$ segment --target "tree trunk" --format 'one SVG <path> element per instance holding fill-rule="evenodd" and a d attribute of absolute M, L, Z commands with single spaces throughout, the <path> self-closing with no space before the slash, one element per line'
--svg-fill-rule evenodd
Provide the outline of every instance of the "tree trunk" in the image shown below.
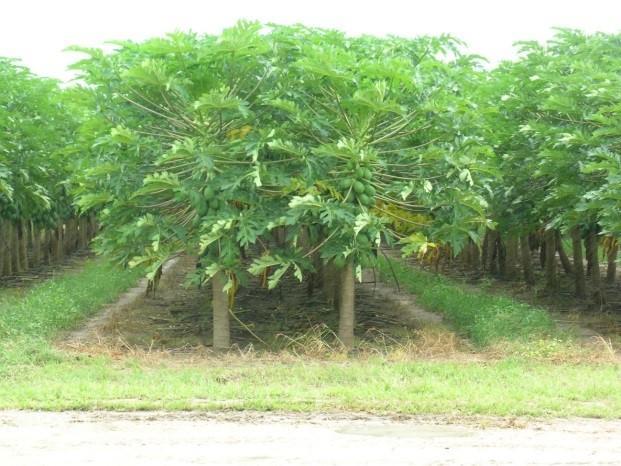
<path fill-rule="evenodd" d="M 20 262 L 22 266 L 22 270 L 28 270 L 29 266 L 28 255 L 29 235 L 28 226 L 28 221 L 21 219 L 18 224 L 19 238 L 19 248 Z"/>
<path fill-rule="evenodd" d="M 298 245 L 304 254 L 311 253 L 312 245 L 309 231 L 307 227 L 301 227 L 298 238 Z M 313 296 L 316 284 L 316 270 L 313 271 L 305 275 L 304 280 L 306 283 L 307 296 Z M 316 254 L 312 253 L 310 257 L 312 263 L 314 268 L 316 262 Z"/>
<path fill-rule="evenodd" d="M 339 320 L 338 337 L 346 348 L 352 348 L 354 343 L 355 309 L 355 288 L 353 263 L 350 259 L 345 266 L 340 270 L 339 277 L 340 298 L 339 301 Z"/>
<path fill-rule="evenodd" d="M 84 216 L 80 217 L 79 218 L 79 249 L 87 249 L 89 241 L 88 226 L 88 218 Z"/>
<path fill-rule="evenodd" d="M 89 241 L 95 237 L 98 231 L 98 225 L 96 217 L 94 215 L 90 215 L 89 214 L 87 223 L 88 225 L 87 232 L 88 230 L 88 237 Z"/>
<path fill-rule="evenodd" d="M 546 257 L 546 244 L 545 239 L 540 243 L 539 248 L 539 260 L 541 269 L 545 271 Z"/>
<path fill-rule="evenodd" d="M 528 235 L 524 234 L 519 238 L 520 244 L 521 264 L 523 273 L 524 281 L 529 285 L 535 285 L 535 280 L 532 261 L 531 256 L 531 252 L 529 244 Z"/>
<path fill-rule="evenodd" d="M 281 226 L 274 228 L 272 231 L 272 238 L 276 247 L 283 247 L 286 243 L 286 238 L 287 230 L 285 226 Z"/>
<path fill-rule="evenodd" d="M 70 218 L 66 223 L 66 230 L 64 240 L 65 254 L 69 255 L 76 251 L 77 247 L 78 237 L 78 224 L 76 218 Z"/>
<path fill-rule="evenodd" d="M 85 233 L 88 240 L 89 242 L 94 236 L 94 231 L 93 222 L 91 216 L 92 218 L 91 214 L 86 216 L 85 225 Z"/>
<path fill-rule="evenodd" d="M 11 247 L 11 238 L 10 233 L 9 222 L 3 221 L 1 225 L 2 230 L 1 230 L 3 255 L 2 272 L 3 276 L 11 276 L 13 272 L 12 266 Z"/>
<path fill-rule="evenodd" d="M 73 230 L 73 218 L 68 218 L 65 223 L 65 228 L 63 238 L 63 249 L 64 255 L 69 256 L 72 252 Z"/>
<path fill-rule="evenodd" d="M 483 265 L 484 271 L 494 274 L 498 272 L 497 263 L 498 265 L 497 256 L 497 245 L 498 233 L 494 230 L 487 230 L 485 237 L 484 242 Z"/>
<path fill-rule="evenodd" d="M 323 284 L 323 289 L 325 297 L 328 303 L 332 305 L 334 309 L 339 309 L 339 271 L 333 262 L 327 262 L 322 266 Z"/>
<path fill-rule="evenodd" d="M 558 289 L 557 263 L 556 258 L 556 231 L 551 229 L 546 231 L 544 235 L 545 249 L 545 272 L 546 288 L 549 290 L 554 290 Z"/>
<path fill-rule="evenodd" d="M 511 280 L 515 279 L 518 273 L 518 269 L 517 265 L 518 259 L 518 237 L 515 235 L 511 235 L 507 234 L 504 248 L 505 252 L 504 257 L 502 274 L 504 279 Z"/>
<path fill-rule="evenodd" d="M 587 236 L 584 240 L 585 254 L 587 262 L 587 266 L 586 273 L 587 277 L 591 277 L 593 269 L 592 257 L 593 255 L 591 250 L 592 246 L 591 242 L 589 239 L 588 234 Z"/>
<path fill-rule="evenodd" d="M 212 277 L 212 285 L 213 333 L 213 348 L 217 350 L 228 349 L 230 346 L 230 333 L 229 310 L 229 305 L 228 294 L 223 289 L 226 284 L 226 278 L 223 272 L 219 271 Z"/>
<path fill-rule="evenodd" d="M 611 238 L 611 244 L 608 249 L 607 254 L 607 267 L 606 282 L 609 284 L 614 284 L 616 279 L 616 261 L 619 247 L 618 242 L 615 238 Z"/>
<path fill-rule="evenodd" d="M 541 241 L 541 235 L 537 233 L 530 233 L 528 236 L 528 244 L 531 251 L 531 253 L 540 249 Z"/>
<path fill-rule="evenodd" d="M 465 270 L 473 272 L 479 272 L 480 266 L 480 253 L 479 248 L 472 240 L 468 240 L 459 255 L 459 257 Z"/>
<path fill-rule="evenodd" d="M 50 265 L 54 263 L 58 260 L 58 254 L 57 250 L 58 244 L 57 237 L 58 233 L 57 228 L 53 228 L 55 229 L 49 231 L 49 241 L 50 255 L 50 259 L 49 263 Z"/>
<path fill-rule="evenodd" d="M 563 269 L 566 274 L 570 275 L 574 273 L 572 265 L 565 251 L 562 243 L 562 239 L 561 235 L 558 230 L 556 233 L 556 245 L 559 256 Z"/>
<path fill-rule="evenodd" d="M 476 272 L 480 272 L 481 262 L 480 250 L 477 244 L 473 242 L 470 243 L 471 247 L 471 269 Z"/>
<path fill-rule="evenodd" d="M 21 257 L 20 251 L 19 236 L 18 228 L 12 221 L 9 225 L 10 236 L 11 240 L 10 243 L 10 247 L 12 259 L 12 270 L 14 274 L 18 274 L 22 272 Z"/>
<path fill-rule="evenodd" d="M 588 232 L 587 241 L 589 245 L 588 250 L 590 254 L 590 263 L 592 268 L 591 275 L 591 283 L 593 291 L 593 299 L 596 305 L 600 306 L 605 303 L 605 296 L 601 284 L 598 249 L 598 237 L 596 232 L 594 229 Z"/>
<path fill-rule="evenodd" d="M 64 257 L 64 250 L 63 245 L 64 247 L 63 235 L 64 237 L 63 225 L 61 222 L 57 227 L 55 233 L 54 242 L 55 240 L 54 252 L 55 252 L 54 256 L 54 260 L 59 263 L 63 261 Z"/>
<path fill-rule="evenodd" d="M 579 299 L 586 299 L 586 283 L 584 266 L 582 249 L 582 245 L 580 228 L 576 226 L 571 230 L 573 257 L 573 264 L 575 288 L 575 296 Z"/>
<path fill-rule="evenodd" d="M 41 245 L 41 231 L 31 222 L 30 226 L 31 230 L 32 255 L 32 265 L 36 267 L 40 265 L 42 256 Z"/>
<path fill-rule="evenodd" d="M 486 236 L 486 253 L 484 258 L 485 268 L 490 273 L 495 275 L 498 271 L 498 257 L 497 246 L 498 233 L 493 230 L 488 230 Z"/>
<path fill-rule="evenodd" d="M 323 288 L 323 278 L 322 276 L 323 264 L 320 256 L 317 252 L 312 254 L 311 258 L 314 270 L 309 274 L 307 289 L 307 295 L 312 296 L 317 288 L 318 289 Z"/>
<path fill-rule="evenodd" d="M 505 276 L 506 270 L 506 248 L 505 241 L 502 236 L 498 232 L 496 243 L 496 250 L 497 266 L 496 273 L 503 277 Z"/>
<path fill-rule="evenodd" d="M 484 237 L 482 246 L 481 250 L 482 268 L 483 273 L 487 272 L 488 264 L 488 259 L 489 253 L 488 255 L 489 247 L 489 230 L 486 230 Z"/>
<path fill-rule="evenodd" d="M 43 232 L 43 260 L 46 265 L 52 265 L 54 256 L 52 244 L 53 242 L 53 236 L 51 231 L 49 228 L 45 228 Z"/>

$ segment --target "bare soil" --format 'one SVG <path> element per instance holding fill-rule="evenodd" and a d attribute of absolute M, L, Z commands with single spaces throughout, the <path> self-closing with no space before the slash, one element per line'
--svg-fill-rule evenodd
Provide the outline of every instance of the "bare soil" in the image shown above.
<path fill-rule="evenodd" d="M 211 297 L 210 286 L 199 287 L 187 284 L 187 275 L 195 269 L 196 259 L 189 256 L 181 256 L 166 266 L 156 294 L 146 295 L 144 281 L 121 297 L 118 301 L 87 322 L 85 326 L 66 336 L 61 345 L 77 348 L 82 348 L 95 345 L 143 350 L 164 350 L 182 352 L 194 352 L 211 346 Z M 319 288 L 309 294 L 307 283 L 300 283 L 293 277 L 285 277 L 276 289 L 268 290 L 256 279 L 239 289 L 235 302 L 235 315 L 231 327 L 233 342 L 242 349 L 251 344 L 253 348 L 280 349 L 302 344 L 310 339 L 326 341 L 334 340 L 337 323 L 337 313 Z M 471 353 L 469 345 L 443 325 L 441 316 L 426 311 L 417 306 L 413 296 L 376 281 L 372 272 L 365 274 L 363 282 L 356 285 L 357 334 L 365 341 L 391 346 L 433 335 L 434 342 L 424 341 L 426 347 L 433 346 L 432 351 Z"/>
<path fill-rule="evenodd" d="M 71 412 L 57 413 L 0 411 L 0 462 L 14 466 L 30 466 L 35 464 L 72 466 L 121 464 L 130 466 L 197 464 L 222 465 L 341 465 L 345 464 L 368 465 L 527 465 L 618 465 L 621 457 L 621 422 L 587 419 L 551 420 L 521 420 L 486 418 L 453 419 L 444 417 L 386 417 L 344 414 L 317 414 L 307 415 L 268 413 L 255 413 Z"/>

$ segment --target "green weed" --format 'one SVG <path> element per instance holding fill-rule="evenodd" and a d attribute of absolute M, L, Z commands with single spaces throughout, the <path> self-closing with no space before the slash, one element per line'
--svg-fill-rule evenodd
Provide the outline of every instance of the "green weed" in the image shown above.
<path fill-rule="evenodd" d="M 100 309 L 104 305 L 114 300 L 122 292 L 134 284 L 143 271 L 137 270 L 122 270 L 102 259 L 93 259 L 87 261 L 82 268 L 42 282 L 23 292 L 17 293 L 11 290 L 5 290 L 0 299 L 0 367 L 12 364 L 37 363 L 48 360 L 57 360 L 60 356 L 48 343 L 51 337 L 61 331 L 75 327 L 82 320 Z"/>
<path fill-rule="evenodd" d="M 558 333 L 551 318 L 545 310 L 502 297 L 475 290 L 470 290 L 445 277 L 420 270 L 395 260 L 390 263 L 399 282 L 407 291 L 416 294 L 418 303 L 424 308 L 443 314 L 452 325 L 466 336 L 476 345 L 483 346 L 502 340 L 515 340 L 528 341 L 541 338 Z M 394 279 L 386 258 L 381 258 L 379 268 L 383 280 L 389 281 Z"/>

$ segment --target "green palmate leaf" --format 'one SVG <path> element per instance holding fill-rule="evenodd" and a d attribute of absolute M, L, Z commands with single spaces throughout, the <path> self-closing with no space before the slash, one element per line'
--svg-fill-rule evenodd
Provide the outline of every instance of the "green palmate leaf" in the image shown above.
<path fill-rule="evenodd" d="M 148 176 L 144 179 L 143 186 L 134 192 L 131 198 L 145 197 L 164 193 L 168 193 L 176 191 L 181 187 L 181 183 L 175 174 L 164 172 L 160 173 L 156 173 Z"/>
<path fill-rule="evenodd" d="M 291 267 L 291 263 L 286 263 L 280 267 L 275 270 L 269 277 L 268 282 L 268 289 L 273 289 L 279 284 L 280 280 L 289 269 Z"/>
<path fill-rule="evenodd" d="M 320 199 L 316 196 L 312 194 L 307 194 L 303 196 L 293 196 L 289 202 L 289 206 L 291 209 L 308 208 L 317 208 L 322 206 Z"/>
<path fill-rule="evenodd" d="M 281 110 L 290 114 L 295 115 L 301 115 L 302 112 L 298 105 L 294 101 L 288 100 L 281 98 L 271 99 L 267 101 L 268 105 L 276 109 Z"/>
<path fill-rule="evenodd" d="M 130 144 L 134 143 L 136 139 L 134 133 L 130 129 L 120 126 L 111 129 L 110 133 L 111 139 L 115 142 L 125 144 Z"/>
<path fill-rule="evenodd" d="M 262 273 L 268 268 L 278 265 L 282 265 L 282 260 L 274 256 L 266 254 L 261 256 L 253 261 L 249 269 L 249 272 L 255 275 L 258 275 Z"/>
<path fill-rule="evenodd" d="M 368 212 L 364 212 L 357 215 L 355 219 L 354 226 L 354 235 L 356 236 L 365 228 L 373 222 L 371 216 Z"/>
<path fill-rule="evenodd" d="M 135 81 L 143 85 L 148 85 L 165 88 L 170 80 L 169 76 L 167 72 L 166 65 L 164 61 L 156 59 L 145 59 L 138 65 L 128 69 L 124 73 L 124 77 L 131 81 Z"/>
<path fill-rule="evenodd" d="M 351 101 L 353 104 L 360 105 L 376 113 L 395 113 L 400 115 L 404 115 L 407 113 L 404 107 L 386 98 L 387 89 L 387 85 L 385 81 L 376 82 L 371 89 L 359 90 L 355 92 Z"/>
<path fill-rule="evenodd" d="M 109 193 L 94 193 L 90 194 L 86 194 L 79 196 L 76 200 L 76 204 L 81 212 L 86 212 L 93 209 L 97 209 L 111 202 L 115 198 Z"/>
<path fill-rule="evenodd" d="M 243 116 L 248 116 L 248 108 L 246 102 L 239 98 L 231 94 L 230 89 L 224 87 L 218 90 L 213 90 L 200 96 L 200 97 L 194 104 L 195 109 L 205 112 L 224 111 L 226 110 L 239 112 Z"/>
<path fill-rule="evenodd" d="M 276 152 L 281 152 L 298 157 L 301 159 L 307 158 L 308 154 L 307 149 L 301 145 L 297 145 L 291 141 L 284 141 L 279 139 L 268 142 L 268 147 Z"/>
<path fill-rule="evenodd" d="M 249 269 L 249 272 L 255 275 L 259 275 L 273 268 L 277 268 L 269 275 L 268 282 L 268 289 L 272 289 L 276 287 L 287 271 L 293 266 L 295 275 L 301 282 L 302 278 L 302 272 L 298 265 L 289 260 L 285 260 L 277 256 L 264 255 L 254 260 Z"/>
<path fill-rule="evenodd" d="M 225 29 L 222 33 L 217 42 L 218 46 L 218 52 L 223 52 L 237 55 L 242 57 L 247 56 L 254 56 L 266 53 L 269 49 L 269 44 L 260 33 L 263 27 L 259 22 L 243 21 L 239 21 L 234 27 Z"/>

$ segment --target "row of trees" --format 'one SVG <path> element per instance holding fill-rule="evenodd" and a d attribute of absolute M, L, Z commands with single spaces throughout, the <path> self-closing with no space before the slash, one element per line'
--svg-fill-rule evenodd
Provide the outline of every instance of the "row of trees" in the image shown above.
<path fill-rule="evenodd" d="M 178 33 L 139 44 L 123 41 L 112 55 L 81 48 L 89 57 L 77 64 L 96 108 L 85 123 L 90 133 L 82 149 L 90 152 L 75 182 L 80 208 L 99 210 L 104 228 L 98 248 L 130 265 L 146 264 L 153 280 L 167 259 L 182 252 L 201 256 L 196 279 L 213 283 L 214 347 L 229 347 L 229 316 L 237 288 L 248 283 L 250 275 L 264 275 L 269 287 L 274 287 L 286 272 L 315 282 L 323 276 L 329 296 L 340 312 L 339 337 L 347 347 L 354 343 L 354 278 L 375 264 L 378 245 L 400 243 L 415 250 L 430 237 L 458 248 L 470 237 L 477 239 L 487 223 L 485 198 L 472 186 L 489 175 L 478 170 L 486 145 L 469 135 L 478 118 L 467 91 L 478 77 L 474 60 L 459 54 L 458 45 L 452 38 L 397 39 L 349 38 L 338 32 L 296 27 L 265 26 L 255 23 L 240 23 L 217 37 Z"/>
<path fill-rule="evenodd" d="M 67 156 L 79 123 L 79 106 L 71 91 L 61 91 L 55 81 L 34 76 L 25 68 L 8 59 L 0 58 L 0 158 L 0 276 L 9 276 L 21 273 L 30 267 L 62 261 L 64 256 L 78 248 L 86 247 L 95 232 L 94 218 L 78 217 L 73 206 L 73 197 L 68 193 L 65 184 L 73 171 Z"/>
<path fill-rule="evenodd" d="M 524 281 L 535 284 L 531 251 L 539 250 L 545 275 L 545 287 L 552 292 L 558 288 L 558 266 L 574 277 L 576 298 L 587 298 L 589 293 L 597 304 L 603 304 L 605 298 L 600 276 L 600 250 L 604 251 L 608 264 L 607 279 L 611 284 L 616 278 L 617 239 L 621 233 L 620 201 L 621 173 L 619 112 L 621 108 L 620 36 L 603 34 L 586 35 L 578 31 L 562 30 L 547 44 L 525 42 L 520 44 L 521 58 L 517 61 L 504 63 L 490 73 L 485 82 L 478 90 L 486 120 L 481 135 L 493 146 L 498 175 L 487 198 L 490 204 L 489 214 L 496 224 L 494 231 L 489 231 L 483 246 L 483 260 L 470 259 L 474 266 L 498 273 L 509 279 L 517 278 L 520 268 Z M 563 243 L 571 244 L 573 260 L 569 259 Z M 587 275 L 591 282 L 591 293 L 587 292 Z"/>
<path fill-rule="evenodd" d="M 20 270 L 21 264 L 57 254 L 63 237 L 71 244 L 87 241 L 94 230 L 94 214 L 103 227 L 96 244 L 98 250 L 129 266 L 146 265 L 150 279 L 156 281 L 166 260 L 183 253 L 199 257 L 194 280 L 213 284 L 214 347 L 229 347 L 229 323 L 236 291 L 258 275 L 271 288 L 288 272 L 316 287 L 320 283 L 340 314 L 339 336 L 346 346 L 354 344 L 354 278 L 376 263 L 379 244 L 400 247 L 405 254 L 460 255 L 474 268 L 534 284 L 533 250 L 539 250 L 548 289 L 558 288 L 558 261 L 575 278 L 576 296 L 585 298 L 589 274 L 593 298 L 600 304 L 605 298 L 600 281 L 598 250 L 604 247 L 608 258 L 608 279 L 613 281 L 620 232 L 621 162 L 619 155 L 619 36 L 561 31 L 547 44 L 521 43 L 521 58 L 487 71 L 478 58 L 462 54 L 462 44 L 450 37 L 408 39 L 364 37 L 350 38 L 341 33 L 298 26 L 268 26 L 244 21 L 217 36 L 178 33 L 140 43 L 117 41 L 114 53 L 74 47 L 87 57 L 75 64 L 81 84 L 62 91 L 51 81 L 36 78 L 10 61 L 2 61 L 0 124 L 9 130 L 0 135 L 0 214 L 5 244 L 2 255 L 11 265 L 4 273 Z M 565 239 L 571 239 L 573 261 L 565 253 Z M 74 202 L 82 214 L 81 220 L 74 215 Z M 26 259 L 24 244 L 35 251 Z"/>

